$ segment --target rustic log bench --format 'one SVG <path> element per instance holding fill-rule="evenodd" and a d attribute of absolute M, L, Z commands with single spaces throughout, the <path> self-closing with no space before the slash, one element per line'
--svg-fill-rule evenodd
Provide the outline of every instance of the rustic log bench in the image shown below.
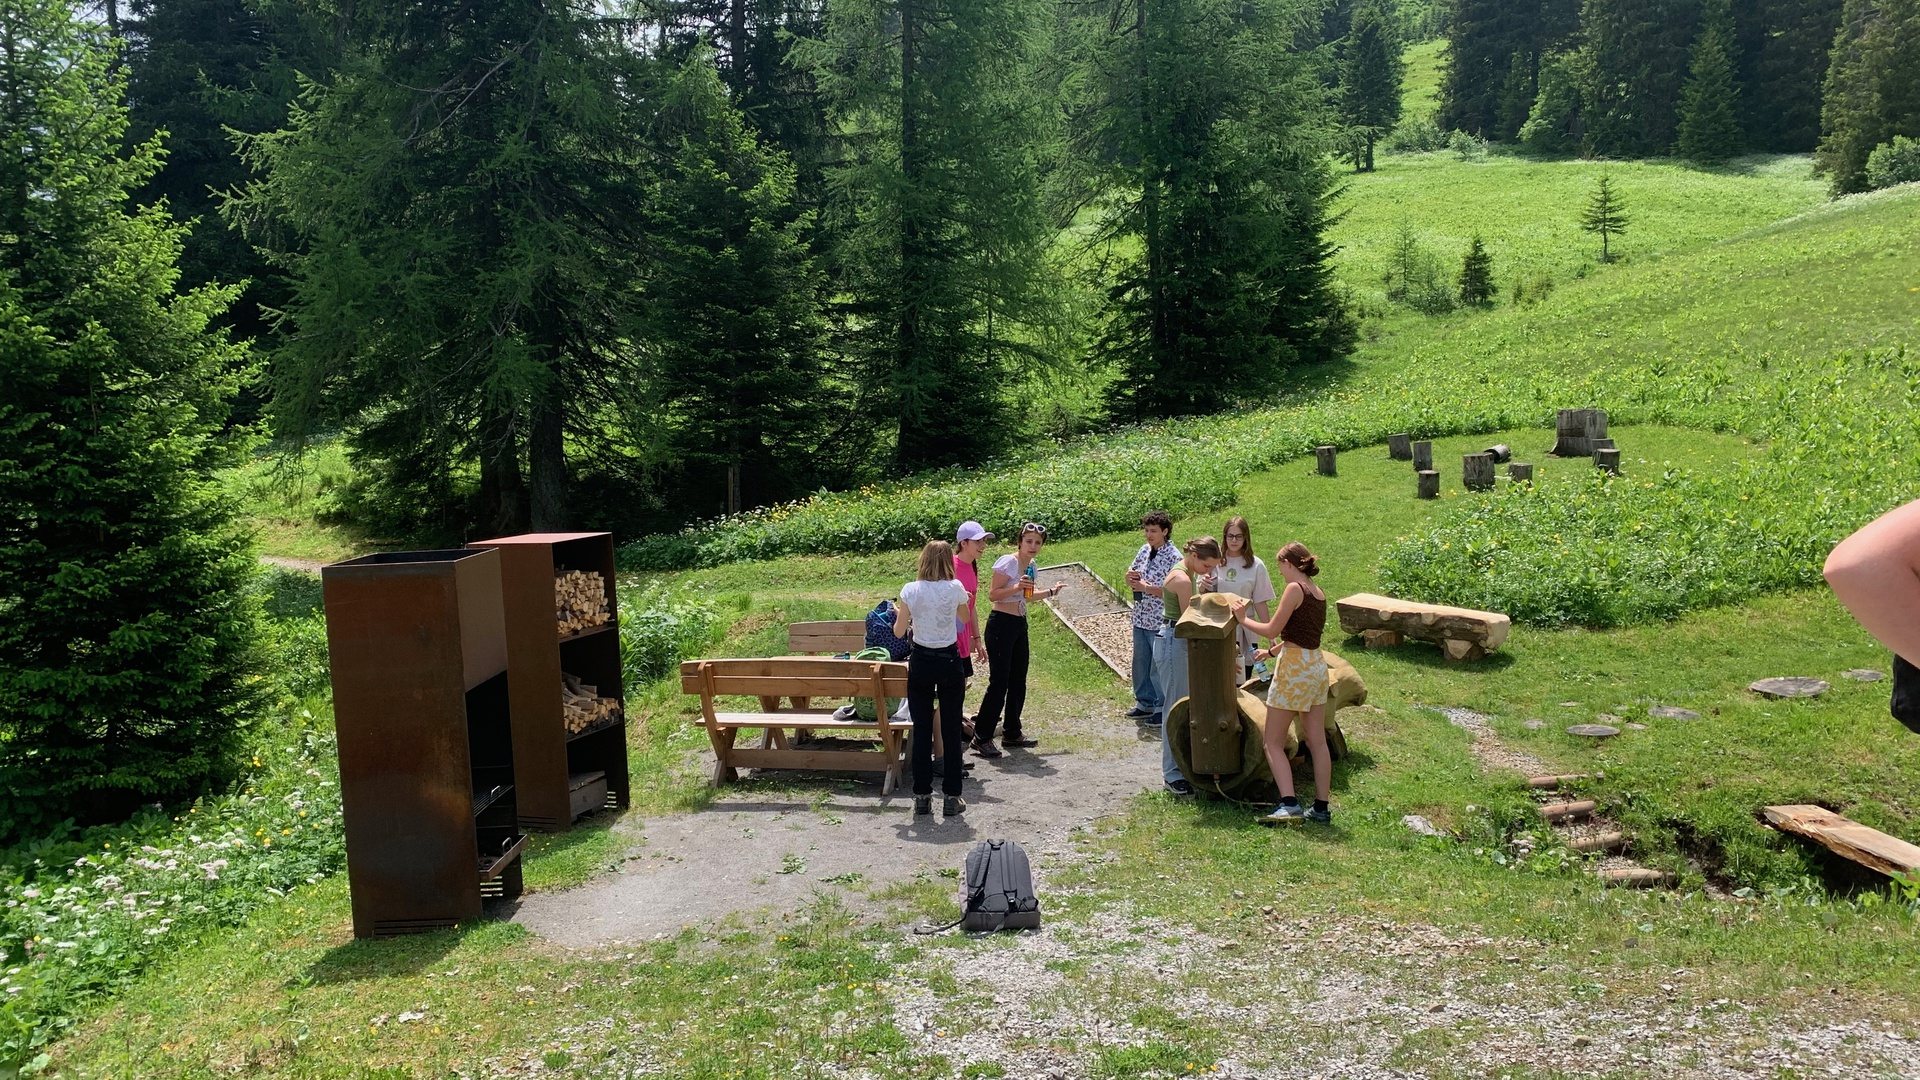
<path fill-rule="evenodd" d="M 884 773 L 883 794 L 890 794 L 899 784 L 913 725 L 909 721 L 892 719 L 893 706 L 906 695 L 907 664 L 822 657 L 787 657 L 699 660 L 681 663 L 682 692 L 700 696 L 704 722 L 716 756 L 713 782 L 716 787 L 737 778 L 739 768 L 770 768 Z M 879 750 L 832 750 L 792 746 L 787 733 L 790 728 L 838 733 L 873 732 L 879 736 Z M 777 702 L 782 698 L 869 698 L 874 701 L 877 720 L 834 718 L 833 709 L 779 708 Z M 731 696 L 759 699 L 764 707 L 758 712 L 721 711 L 719 698 Z M 737 747 L 740 729 L 764 729 L 760 747 Z"/>
<path fill-rule="evenodd" d="M 1397 644 L 1405 637 L 1438 643 L 1449 661 L 1477 660 L 1506 642 L 1511 624 L 1507 614 L 1408 601 L 1362 592 L 1336 601 L 1341 628 L 1347 633 L 1365 636 L 1369 648 Z"/>

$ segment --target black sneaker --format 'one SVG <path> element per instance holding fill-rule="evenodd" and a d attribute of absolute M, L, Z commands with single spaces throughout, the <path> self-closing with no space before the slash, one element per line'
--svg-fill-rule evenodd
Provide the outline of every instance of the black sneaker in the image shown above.
<path fill-rule="evenodd" d="M 1192 797 L 1195 793 L 1194 788 L 1185 778 L 1172 781 L 1166 784 L 1167 790 L 1176 797 Z"/>
<path fill-rule="evenodd" d="M 932 811 L 930 794 L 929 795 L 916 796 L 914 800 L 914 813 L 916 816 L 925 815 L 930 815 Z"/>
<path fill-rule="evenodd" d="M 1028 748 L 1035 747 L 1039 744 L 1037 739 L 1020 735 L 1004 735 L 1001 740 L 1001 745 L 1005 747 Z"/>
<path fill-rule="evenodd" d="M 955 817 L 964 814 L 967 805 L 964 799 L 958 796 L 948 796 L 943 800 L 943 817 Z"/>
<path fill-rule="evenodd" d="M 1330 809 L 1309 808 L 1304 815 L 1307 822 L 1320 825 L 1331 825 Z"/>
<path fill-rule="evenodd" d="M 978 756 L 991 759 L 1002 757 L 1004 753 L 989 740 L 980 740 L 976 739 L 970 745 L 970 749 Z"/>
<path fill-rule="evenodd" d="M 1124 718 L 1138 720 L 1145 720 L 1154 716 L 1153 711 L 1140 706 L 1136 705 L 1123 714 Z"/>

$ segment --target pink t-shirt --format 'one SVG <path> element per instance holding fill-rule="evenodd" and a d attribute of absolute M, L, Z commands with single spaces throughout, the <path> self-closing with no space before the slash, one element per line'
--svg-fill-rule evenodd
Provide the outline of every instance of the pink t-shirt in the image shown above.
<path fill-rule="evenodd" d="M 964 658 L 970 657 L 971 632 L 976 620 L 976 597 L 978 586 L 977 565 L 956 558 L 954 564 L 955 577 L 966 591 L 968 596 L 968 617 L 959 628 L 958 639 L 958 655 Z"/>

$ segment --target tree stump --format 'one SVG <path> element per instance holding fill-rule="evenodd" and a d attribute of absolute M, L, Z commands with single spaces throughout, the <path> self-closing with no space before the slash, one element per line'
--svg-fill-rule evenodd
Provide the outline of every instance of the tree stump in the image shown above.
<path fill-rule="evenodd" d="M 1416 471 L 1429 470 L 1433 468 L 1432 449 L 1432 442 L 1428 440 L 1421 440 L 1410 443 L 1412 464 Z"/>
<path fill-rule="evenodd" d="M 1336 468 L 1337 447 L 1324 445 L 1316 447 L 1317 469 L 1319 475 L 1332 477 L 1337 475 Z"/>
<path fill-rule="evenodd" d="M 1509 465 L 1509 478 L 1516 483 L 1531 483 L 1533 479 L 1533 466 L 1529 463 L 1514 462 Z"/>
<path fill-rule="evenodd" d="M 1505 444 L 1497 444 L 1483 451 L 1491 456 L 1495 464 L 1508 463 L 1512 456 L 1511 448 Z"/>
<path fill-rule="evenodd" d="M 1770 698 L 1779 699 L 1812 698 L 1830 690 L 1830 684 L 1823 680 L 1809 677 L 1777 677 L 1762 679 L 1750 684 L 1749 690 Z"/>
<path fill-rule="evenodd" d="M 1560 457 L 1587 456 L 1592 452 L 1591 440 L 1606 437 L 1607 421 L 1605 410 L 1597 409 L 1563 409 L 1557 411 L 1556 426 L 1556 443 L 1549 453 Z"/>
<path fill-rule="evenodd" d="M 1412 456 L 1411 443 L 1411 437 L 1409 433 L 1389 434 L 1387 441 L 1390 460 L 1410 461 Z"/>
<path fill-rule="evenodd" d="M 1597 454 L 1600 450 L 1617 448 L 1614 440 L 1610 438 L 1603 438 L 1599 439 L 1589 440 L 1590 452 Z"/>
<path fill-rule="evenodd" d="M 1417 472 L 1417 497 L 1423 499 L 1436 499 L 1439 494 L 1439 473 L 1431 468 Z"/>
<path fill-rule="evenodd" d="M 1486 452 L 1463 455 L 1462 485 L 1469 491 L 1489 491 L 1495 486 L 1494 459 L 1493 454 Z"/>
<path fill-rule="evenodd" d="M 1593 457 L 1596 467 L 1610 474 L 1619 475 L 1620 469 L 1621 451 L 1615 448 L 1604 448 L 1594 451 Z"/>

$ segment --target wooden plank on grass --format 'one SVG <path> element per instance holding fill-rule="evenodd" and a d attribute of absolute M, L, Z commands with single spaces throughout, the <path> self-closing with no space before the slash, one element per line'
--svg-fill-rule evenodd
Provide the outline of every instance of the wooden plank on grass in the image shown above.
<path fill-rule="evenodd" d="M 1920 870 L 1920 847 L 1847 819 L 1820 806 L 1796 804 L 1764 807 L 1763 813 L 1767 823 L 1775 828 L 1812 839 L 1845 858 L 1892 876 L 1898 876 Z"/>

